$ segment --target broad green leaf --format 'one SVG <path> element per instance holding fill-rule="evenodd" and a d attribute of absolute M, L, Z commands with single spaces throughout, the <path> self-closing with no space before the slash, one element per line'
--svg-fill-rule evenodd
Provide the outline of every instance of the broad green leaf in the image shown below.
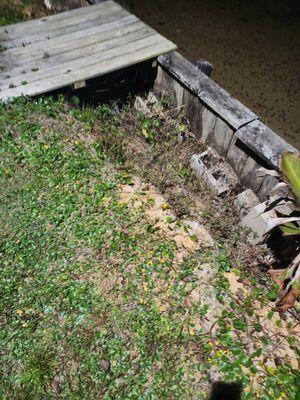
<path fill-rule="evenodd" d="M 289 152 L 287 152 L 282 155 L 281 164 L 281 169 L 285 177 L 288 181 L 290 185 L 294 195 L 297 203 L 300 204 L 300 155 L 295 153 Z"/>
<path fill-rule="evenodd" d="M 300 229 L 297 225 L 292 222 L 290 222 L 280 226 L 281 231 L 282 231 L 284 236 L 296 235 L 300 235 Z"/>

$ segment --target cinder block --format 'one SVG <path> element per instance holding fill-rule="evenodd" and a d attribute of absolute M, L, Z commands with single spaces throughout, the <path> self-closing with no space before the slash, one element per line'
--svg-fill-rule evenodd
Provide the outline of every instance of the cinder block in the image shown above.
<path fill-rule="evenodd" d="M 247 215 L 248 212 L 260 202 L 258 198 L 251 189 L 246 189 L 246 190 L 240 193 L 236 196 L 234 204 L 238 213 L 241 218 Z"/>

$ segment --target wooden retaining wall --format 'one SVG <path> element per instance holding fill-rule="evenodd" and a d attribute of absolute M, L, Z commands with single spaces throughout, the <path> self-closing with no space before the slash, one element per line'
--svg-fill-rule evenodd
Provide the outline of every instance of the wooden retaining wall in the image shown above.
<path fill-rule="evenodd" d="M 280 155 L 285 151 L 298 151 L 290 145 L 259 120 L 259 117 L 223 89 L 177 52 L 175 51 L 158 58 L 158 73 L 154 87 L 154 91 L 159 95 L 167 92 L 174 106 L 184 108 L 192 131 L 206 143 L 216 149 L 218 153 L 226 159 L 234 169 L 243 185 L 252 189 L 262 201 L 266 199 L 271 188 L 278 182 L 276 177 L 269 176 L 261 177 L 257 170 L 262 166 L 266 168 L 278 170 L 279 166 Z"/>

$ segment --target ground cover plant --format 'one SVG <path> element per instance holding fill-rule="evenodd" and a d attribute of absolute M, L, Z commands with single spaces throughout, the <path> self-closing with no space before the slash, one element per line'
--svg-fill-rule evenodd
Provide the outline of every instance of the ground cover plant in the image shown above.
<path fill-rule="evenodd" d="M 265 273 L 258 272 L 268 267 L 268 254 L 255 249 L 245 241 L 247 234 L 239 226 L 233 211 L 230 197 L 219 200 L 191 173 L 187 158 L 200 146 L 176 111 L 162 106 L 150 115 L 136 111 L 130 104 L 120 107 L 115 104 L 79 108 L 77 98 L 68 103 L 62 96 L 57 100 L 46 97 L 35 101 L 21 99 L 10 104 L 0 104 L 0 128 L 1 136 L 0 159 L 0 288 L 1 332 L 0 397 L 4 399 L 95 399 L 206 399 L 212 382 L 218 380 L 242 382 L 244 399 L 294 399 L 299 387 L 299 326 L 296 313 L 286 313 L 282 319 L 275 309 L 277 290 Z"/>

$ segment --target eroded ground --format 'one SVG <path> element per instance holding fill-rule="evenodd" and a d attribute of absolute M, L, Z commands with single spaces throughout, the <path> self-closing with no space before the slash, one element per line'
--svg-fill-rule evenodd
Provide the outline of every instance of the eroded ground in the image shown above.
<path fill-rule="evenodd" d="M 75 399 L 205 399 L 213 381 L 220 380 L 243 382 L 244 399 L 292 399 L 297 390 L 299 334 L 297 314 L 293 311 L 281 317 L 275 310 L 276 289 L 265 273 L 271 260 L 268 252 L 247 243 L 247 233 L 242 230 L 233 211 L 231 194 L 221 200 L 208 190 L 203 182 L 197 180 L 189 167 L 190 156 L 203 147 L 190 132 L 177 111 L 159 105 L 149 115 L 136 111 L 129 105 L 120 109 L 115 105 L 81 109 L 61 98 L 58 102 L 46 97 L 36 102 L 19 101 L 10 105 L 1 105 L 0 121 L 1 133 L 0 173 L 1 273 L 1 398 L 18 399 L 62 398 Z"/>

